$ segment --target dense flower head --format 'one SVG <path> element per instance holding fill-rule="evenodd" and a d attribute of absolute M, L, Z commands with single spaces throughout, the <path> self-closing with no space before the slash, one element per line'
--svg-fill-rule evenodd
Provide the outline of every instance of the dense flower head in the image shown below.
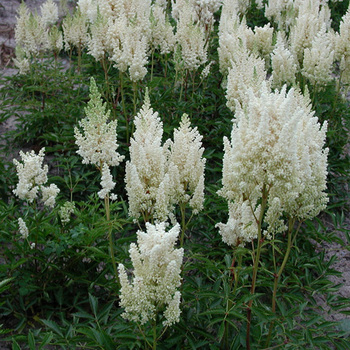
<path fill-rule="evenodd" d="M 230 141 L 224 137 L 223 187 L 218 193 L 230 202 L 241 203 L 248 201 L 252 212 L 258 208 L 257 204 L 264 191 L 268 196 L 268 202 L 265 220 L 267 226 L 265 234 L 282 232 L 286 228 L 283 218 L 283 214 L 301 220 L 314 217 L 325 208 L 327 202 L 326 187 L 328 149 L 323 149 L 325 141 L 326 123 L 320 128 L 318 121 L 311 110 L 310 102 L 297 91 L 292 88 L 287 94 L 285 86 L 280 92 L 270 92 L 268 87 L 264 83 L 259 94 L 251 90 L 246 104 L 243 108 L 238 107 L 236 112 Z"/>
<path fill-rule="evenodd" d="M 52 0 L 47 0 L 46 2 L 42 4 L 41 8 L 41 21 L 44 27 L 49 27 L 55 24 L 58 20 L 59 19 L 58 14 L 58 8 L 56 3 Z"/>
<path fill-rule="evenodd" d="M 231 68 L 233 62 L 239 61 L 243 52 L 247 52 L 251 53 L 250 50 L 254 41 L 254 32 L 247 25 L 244 17 L 241 21 L 237 13 L 227 14 L 222 12 L 219 31 L 219 45 L 218 49 L 220 70 L 223 75 L 227 75 L 229 68 Z"/>
<path fill-rule="evenodd" d="M 94 23 L 97 18 L 98 14 L 98 2 L 102 2 L 98 0 L 78 0 L 77 3 L 77 7 L 84 17 L 86 17 L 90 23 Z"/>
<path fill-rule="evenodd" d="M 108 38 L 106 36 L 108 29 L 108 20 L 99 13 L 98 14 L 95 20 L 90 27 L 90 31 L 91 33 L 88 40 L 88 53 L 94 57 L 96 61 L 99 61 L 105 57 L 105 54 L 112 51 L 112 49 L 109 44 Z"/>
<path fill-rule="evenodd" d="M 154 48 L 158 48 L 159 47 L 161 54 L 167 54 L 173 51 L 175 46 L 175 35 L 173 31 L 173 28 L 169 20 L 167 19 L 165 10 L 161 5 L 154 4 L 151 9 L 151 43 Z"/>
<path fill-rule="evenodd" d="M 330 15 L 330 11 L 328 5 L 320 0 L 308 0 L 300 3 L 298 15 L 293 26 L 291 27 L 290 34 L 290 50 L 297 59 L 297 60 L 301 65 L 303 60 L 304 50 L 311 47 L 312 40 L 325 24 L 327 32 L 330 27 L 331 22 Z"/>
<path fill-rule="evenodd" d="M 339 27 L 339 32 L 336 36 L 335 45 L 335 57 L 339 62 L 339 67 L 341 75 L 341 81 L 348 85 L 350 81 L 350 9 L 348 9 L 346 13 L 343 17 Z"/>
<path fill-rule="evenodd" d="M 23 153 L 21 150 L 19 153 L 22 159 L 22 163 L 15 159 L 13 161 L 16 167 L 17 173 L 19 179 L 18 183 L 16 187 L 13 191 L 20 199 L 26 199 L 31 202 L 37 198 L 39 187 L 47 182 L 47 178 L 48 166 L 43 164 L 45 148 L 42 148 L 37 155 L 34 151 Z"/>
<path fill-rule="evenodd" d="M 22 218 L 18 218 L 19 231 L 21 235 L 21 236 L 23 239 L 27 239 L 29 235 L 29 232 L 25 222 Z"/>
<path fill-rule="evenodd" d="M 40 17 L 36 14 L 31 14 L 28 9 L 23 2 L 20 7 L 19 6 L 17 21 L 15 29 L 15 33 L 16 45 L 22 47 L 26 53 L 28 57 L 32 55 L 35 56 L 49 48 L 48 33 L 42 22 Z"/>
<path fill-rule="evenodd" d="M 302 74 L 315 86 L 320 88 L 328 83 L 333 80 L 332 72 L 334 55 L 334 49 L 333 45 L 334 37 L 330 32 L 326 32 L 326 28 L 324 24 L 320 31 L 316 35 L 314 39 L 312 40 L 311 47 L 304 50 L 304 54 Z"/>
<path fill-rule="evenodd" d="M 117 120 L 111 121 L 110 118 L 110 111 L 107 111 L 106 103 L 103 103 L 101 96 L 96 85 L 95 80 L 91 77 L 90 88 L 90 99 L 85 110 L 86 117 L 79 122 L 79 125 L 82 129 L 82 133 L 78 127 L 75 127 L 75 141 L 79 148 L 77 153 L 83 157 L 83 164 L 94 164 L 100 169 L 105 163 L 110 166 L 117 166 L 125 158 L 117 152 L 119 146 L 117 143 L 117 134 L 116 130 L 117 126 Z"/>
<path fill-rule="evenodd" d="M 24 154 L 21 150 L 19 153 L 22 159 L 22 163 L 14 158 L 13 162 L 16 167 L 17 173 L 19 180 L 17 185 L 13 192 L 16 195 L 21 199 L 27 200 L 31 202 L 38 198 L 39 192 L 42 192 L 42 200 L 45 206 L 54 207 L 57 194 L 60 192 L 59 188 L 54 184 L 52 184 L 48 187 L 44 186 L 47 181 L 48 166 L 43 164 L 45 148 L 42 148 L 37 155 L 33 150 Z"/>
<path fill-rule="evenodd" d="M 162 325 L 169 326 L 179 321 L 180 312 L 180 293 L 177 289 L 181 283 L 181 268 L 183 257 L 183 248 L 177 249 L 174 246 L 178 238 L 180 226 L 177 224 L 167 232 L 165 222 L 154 225 L 146 222 L 146 232 L 137 231 L 137 244 L 132 243 L 129 250 L 130 256 L 133 266 L 133 277 L 130 282 L 123 264 L 119 264 L 118 268 L 121 286 L 120 305 L 125 311 L 121 316 L 129 320 L 143 324 L 156 318 L 157 313 L 164 310 L 163 315 L 165 319 Z"/>
<path fill-rule="evenodd" d="M 127 192 L 129 200 L 129 212 L 132 217 L 137 218 L 143 213 L 147 213 L 154 216 L 161 221 L 166 220 L 168 213 L 169 200 L 166 199 L 169 190 L 169 186 L 164 186 L 163 182 L 170 180 L 165 177 L 166 165 L 166 150 L 162 145 L 163 125 L 157 113 L 151 107 L 147 91 L 144 104 L 141 110 L 134 119 L 135 131 L 130 142 L 130 161 L 127 162 L 125 179 Z M 162 197 L 162 206 L 157 199 Z M 158 201 L 157 209 L 154 213 L 155 206 Z"/>
<path fill-rule="evenodd" d="M 258 94 L 263 83 L 269 84 L 266 80 L 265 61 L 261 58 L 251 53 L 245 49 L 240 49 L 236 54 L 235 61 L 231 61 L 231 67 L 228 71 L 226 92 L 227 106 L 234 112 L 238 106 L 245 106 L 248 102 L 249 96 L 248 91 L 251 90 Z"/>
<path fill-rule="evenodd" d="M 190 121 L 186 113 L 182 117 L 179 128 L 174 130 L 173 141 L 168 140 L 169 150 L 169 155 L 168 162 L 170 162 L 169 168 L 169 172 L 173 185 L 172 201 L 175 203 L 189 203 L 195 214 L 202 210 L 204 198 L 204 176 L 205 160 L 203 157 L 204 148 L 202 146 L 202 138 L 196 127 L 191 129 Z"/>
<path fill-rule="evenodd" d="M 66 16 L 64 20 L 62 25 L 63 29 L 64 37 L 65 50 L 67 51 L 71 50 L 75 47 L 79 49 L 86 47 L 89 39 L 88 32 L 88 21 L 86 17 L 78 10 L 72 15 Z"/>
<path fill-rule="evenodd" d="M 61 206 L 58 213 L 61 219 L 61 221 L 63 224 L 63 225 L 69 222 L 70 220 L 71 215 L 74 213 L 75 208 L 75 204 L 76 203 L 67 201 Z"/>
<path fill-rule="evenodd" d="M 274 49 L 271 55 L 272 77 L 271 83 L 272 87 L 277 88 L 281 88 L 285 84 L 292 86 L 295 83 L 298 66 L 297 65 L 294 57 L 288 48 L 286 43 L 280 31 L 277 35 L 277 41 Z"/>
<path fill-rule="evenodd" d="M 115 182 L 113 182 L 112 174 L 110 173 L 110 169 L 108 165 L 105 162 L 103 165 L 101 175 L 102 173 L 101 180 L 101 185 L 102 189 L 98 192 L 98 196 L 102 199 L 109 195 L 110 191 L 114 189 L 115 185 Z"/>
<path fill-rule="evenodd" d="M 177 22 L 177 27 L 176 38 L 178 49 L 180 52 L 180 61 L 183 68 L 192 71 L 198 69 L 199 66 L 206 63 L 207 59 L 207 46 L 205 32 L 203 28 L 199 23 L 195 23 L 194 18 L 193 9 L 189 3 L 185 2 L 179 14 L 179 18 Z"/>

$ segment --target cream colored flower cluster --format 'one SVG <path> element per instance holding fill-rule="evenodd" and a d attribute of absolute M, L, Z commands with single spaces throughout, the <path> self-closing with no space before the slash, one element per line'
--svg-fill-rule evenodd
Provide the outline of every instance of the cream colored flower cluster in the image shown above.
<path fill-rule="evenodd" d="M 230 89 L 232 90 L 232 81 L 236 85 L 236 89 L 241 90 L 236 81 L 241 78 L 234 71 L 246 71 L 250 69 L 241 63 L 243 53 L 246 61 L 249 57 L 254 57 L 264 59 L 266 72 L 272 66 L 272 73 L 270 81 L 271 87 L 280 89 L 286 83 L 291 86 L 296 83 L 296 76 L 303 77 L 317 89 L 321 89 L 334 80 L 334 64 L 335 60 L 339 61 L 342 68 L 346 66 L 346 56 L 339 53 L 345 50 L 340 47 L 346 47 L 347 34 L 342 36 L 331 29 L 331 23 L 330 10 L 326 2 L 320 0 L 294 1 L 288 1 L 270 0 L 265 5 L 265 15 L 270 19 L 278 23 L 279 30 L 274 32 L 273 27 L 269 24 L 251 29 L 246 25 L 245 18 L 241 19 L 238 5 L 236 1 L 225 1 L 222 10 L 219 27 L 219 58 L 220 70 L 227 79 L 231 79 Z M 260 89 L 261 85 L 256 85 L 256 81 L 245 78 L 245 82 L 239 85 L 245 85 L 245 90 L 251 88 Z M 229 96 L 236 95 L 228 91 L 228 96 L 230 107 L 234 111 L 235 102 Z M 344 16 L 343 31 L 345 33 L 346 16 Z M 261 70 L 257 70 L 256 75 L 262 77 Z M 246 92 L 239 92 L 240 96 L 244 96 Z M 272 39 L 277 36 L 277 41 Z M 234 75 L 230 78 L 229 73 Z M 224 78 L 224 83 L 228 82 Z"/>
<path fill-rule="evenodd" d="M 38 198 L 40 191 L 42 196 L 41 200 L 43 201 L 44 205 L 53 208 L 55 204 L 55 200 L 57 195 L 60 191 L 58 187 L 54 184 L 52 184 L 48 187 L 44 186 L 47 181 L 48 166 L 43 164 L 45 148 L 42 148 L 37 155 L 33 150 L 24 154 L 21 150 L 19 153 L 22 159 L 22 163 L 14 158 L 13 162 L 16 167 L 17 173 L 19 180 L 17 185 L 13 192 L 16 195 L 21 199 L 31 202 Z"/>
<path fill-rule="evenodd" d="M 206 160 L 203 157 L 204 148 L 202 146 L 202 137 L 198 132 L 197 127 L 191 129 L 190 120 L 185 113 L 182 117 L 179 128 L 174 130 L 173 140 L 168 140 L 166 144 L 168 147 L 168 170 L 173 183 L 172 194 L 172 203 L 177 204 L 188 203 L 192 209 L 194 214 L 196 214 L 203 209 L 204 193 L 204 173 Z"/>
<path fill-rule="evenodd" d="M 131 140 L 130 151 L 130 160 L 126 164 L 125 182 L 129 201 L 129 214 L 136 219 L 142 214 L 146 221 L 152 218 L 162 221 L 166 221 L 168 217 L 172 216 L 173 206 L 177 204 L 189 204 L 195 214 L 203 208 L 204 192 L 204 171 L 205 161 L 202 157 L 204 150 L 201 146 L 201 137 L 196 128 L 192 129 L 187 114 L 182 117 L 180 128 L 174 131 L 174 141 L 168 140 L 162 146 L 163 126 L 157 112 L 153 112 L 147 92 L 145 101 L 141 110 L 135 118 L 135 131 Z"/>
<path fill-rule="evenodd" d="M 15 29 L 16 51 L 16 57 L 14 60 L 15 65 L 19 68 L 21 74 L 27 73 L 30 67 L 30 59 L 42 54 L 48 50 L 56 52 L 61 50 L 63 45 L 62 39 L 62 35 L 57 29 L 56 24 L 58 21 L 58 8 L 56 4 L 53 0 L 47 0 L 41 7 L 41 16 L 30 13 L 25 3 L 21 4 L 18 11 L 17 21 Z"/>
<path fill-rule="evenodd" d="M 229 219 L 227 224 L 218 224 L 219 229 L 225 241 L 230 244 L 243 243 L 251 240 L 256 229 L 260 211 L 259 204 L 263 195 L 267 195 L 267 209 L 264 215 L 264 221 L 267 225 L 265 235 L 282 232 L 286 229 L 285 215 L 302 220 L 316 216 L 319 212 L 325 208 L 327 202 L 326 187 L 328 149 L 324 149 L 327 123 L 320 127 L 318 120 L 310 108 L 310 102 L 297 91 L 292 88 L 287 94 L 285 86 L 280 92 L 271 93 L 269 88 L 264 83 L 258 95 L 250 89 L 248 103 L 242 108 L 238 107 L 236 112 L 230 141 L 224 137 L 223 187 L 218 193 L 230 203 Z"/>
<path fill-rule="evenodd" d="M 83 164 L 93 164 L 102 171 L 103 164 L 107 164 L 109 166 L 118 166 L 120 162 L 125 158 L 117 152 L 119 146 L 117 142 L 117 134 L 116 130 L 117 126 L 117 120 L 110 120 L 110 111 L 107 110 L 106 103 L 103 103 L 101 95 L 98 90 L 95 80 L 91 77 L 90 88 L 90 99 L 85 110 L 86 117 L 79 121 L 80 128 L 76 127 L 74 131 L 76 140 L 75 142 L 79 148 L 77 152 L 83 159 Z"/>
<path fill-rule="evenodd" d="M 133 266 L 133 277 L 130 282 L 123 264 L 119 264 L 118 268 L 121 287 L 120 301 L 120 305 L 125 310 L 121 317 L 142 324 L 156 319 L 157 314 L 162 312 L 164 317 L 163 326 L 170 326 L 179 321 L 180 313 L 180 302 L 181 294 L 177 289 L 181 283 L 181 267 L 183 259 L 183 248 L 177 249 L 174 246 L 178 238 L 180 228 L 178 224 L 168 231 L 166 231 L 165 223 L 153 225 L 146 223 L 146 232 L 137 231 L 137 244 L 132 243 L 129 250 L 130 256 Z"/>
<path fill-rule="evenodd" d="M 343 17 L 339 28 L 339 32 L 336 36 L 335 47 L 335 52 L 336 58 L 339 62 L 340 73 L 341 75 L 341 80 L 345 85 L 349 86 L 350 80 L 350 7 L 346 13 Z"/>
<path fill-rule="evenodd" d="M 86 117 L 78 122 L 82 130 L 75 126 L 75 142 L 79 148 L 77 152 L 83 159 L 82 164 L 93 164 L 101 171 L 101 183 L 102 189 L 97 193 L 102 200 L 109 195 L 110 191 L 115 187 L 110 170 L 110 166 L 118 166 L 121 161 L 125 158 L 117 152 L 119 146 L 117 142 L 117 120 L 110 120 L 110 112 L 106 107 L 106 103 L 102 102 L 101 94 L 99 92 L 94 79 L 91 77 L 90 88 L 90 99 L 85 110 Z"/>

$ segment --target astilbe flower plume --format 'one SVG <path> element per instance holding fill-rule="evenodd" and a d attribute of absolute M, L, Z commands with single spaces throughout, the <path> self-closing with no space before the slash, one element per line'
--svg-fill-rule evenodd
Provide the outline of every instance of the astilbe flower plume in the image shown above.
<path fill-rule="evenodd" d="M 197 128 L 191 128 L 190 121 L 186 113 L 182 117 L 179 128 L 174 130 L 174 141 L 168 140 L 167 144 L 169 148 L 168 164 L 168 169 L 171 179 L 171 183 L 173 184 L 172 203 L 177 204 L 184 204 L 188 203 L 193 210 L 193 213 L 196 214 L 203 209 L 204 193 L 204 170 L 206 161 L 203 157 L 204 148 L 202 146 L 202 137 L 199 133 Z"/>
<path fill-rule="evenodd" d="M 48 187 L 44 186 L 48 179 L 47 175 L 48 171 L 48 166 L 43 164 L 45 148 L 42 148 L 37 155 L 33 150 L 24 154 L 21 150 L 19 153 L 22 159 L 22 163 L 14 158 L 13 162 L 16 167 L 17 173 L 19 180 L 17 185 L 13 192 L 16 195 L 21 199 L 31 202 L 38 198 L 40 191 L 42 194 L 42 200 L 45 206 L 54 207 L 57 194 L 60 192 L 59 188 L 54 184 L 52 184 Z"/>
<path fill-rule="evenodd" d="M 334 55 L 334 44 L 333 46 L 334 37 L 331 33 L 326 31 L 326 27 L 324 24 L 320 30 L 312 41 L 311 47 L 304 50 L 304 54 L 302 74 L 315 86 L 321 90 L 325 85 L 333 80 L 332 72 Z"/>
<path fill-rule="evenodd" d="M 177 43 L 177 50 L 181 53 L 179 57 L 179 62 L 176 63 L 190 71 L 198 70 L 199 66 L 207 63 L 207 52 L 208 48 L 205 37 L 205 32 L 203 28 L 199 23 L 195 23 L 195 17 L 194 10 L 188 2 L 184 2 L 183 6 L 180 8 L 179 17 L 177 23 L 177 31 L 175 35 Z"/>
<path fill-rule="evenodd" d="M 274 49 L 271 55 L 272 76 L 271 83 L 272 87 L 277 88 L 281 88 L 285 84 L 292 86 L 295 83 L 297 70 L 298 68 L 294 57 L 288 48 L 285 40 L 280 32 L 277 35 L 277 41 Z"/>
<path fill-rule="evenodd" d="M 171 188 L 169 181 L 169 176 L 166 176 L 166 148 L 162 145 L 163 125 L 157 113 L 152 110 L 147 91 L 145 98 L 145 102 L 141 110 L 134 119 L 135 131 L 130 141 L 130 161 L 126 162 L 125 177 L 126 188 L 129 201 L 129 212 L 131 217 L 138 218 L 141 214 L 145 218 L 153 217 L 161 221 L 165 221 L 169 213 L 170 193 Z"/>
<path fill-rule="evenodd" d="M 345 84 L 349 85 L 350 79 L 350 7 L 342 18 L 339 28 L 339 33 L 336 34 L 335 47 L 335 58 L 339 61 L 340 77 L 341 81 Z"/>
<path fill-rule="evenodd" d="M 160 312 L 163 312 L 164 319 L 163 326 L 170 326 L 179 321 L 180 313 L 180 300 L 181 294 L 177 289 L 181 283 L 181 277 L 180 275 L 183 258 L 183 248 L 178 249 L 174 248 L 176 242 L 179 234 L 180 228 L 178 224 L 166 232 L 165 222 L 154 225 L 146 222 L 146 232 L 137 231 L 137 244 L 132 243 L 129 250 L 130 256 L 133 266 L 133 277 L 130 282 L 123 264 L 119 264 L 118 268 L 121 287 L 120 305 L 125 310 L 121 317 L 142 324 L 155 319 Z"/>
<path fill-rule="evenodd" d="M 242 244 L 252 239 L 252 230 L 260 214 L 259 204 L 263 194 L 267 196 L 267 209 L 263 219 L 266 224 L 264 235 L 276 234 L 286 230 L 285 216 L 302 220 L 314 217 L 325 208 L 328 199 L 326 194 L 327 160 L 328 149 L 324 149 L 327 123 L 321 127 L 310 107 L 310 102 L 297 91 L 292 88 L 287 94 L 285 85 L 280 92 L 270 92 L 264 83 L 259 94 L 250 89 L 247 104 L 242 108 L 238 107 L 236 112 L 230 141 L 224 137 L 223 187 L 218 193 L 230 203 L 229 220 L 227 224 L 218 224 L 220 232 L 227 243 L 234 244 L 238 242 Z"/>
<path fill-rule="evenodd" d="M 82 164 L 94 164 L 100 171 L 102 176 L 101 183 L 102 189 L 98 194 L 100 198 L 105 198 L 116 184 L 112 181 L 109 166 L 118 166 L 124 158 L 117 150 L 119 146 L 117 142 L 117 120 L 110 120 L 110 112 L 107 108 L 106 103 L 103 103 L 101 96 L 96 85 L 95 80 L 91 77 L 90 86 L 90 99 L 85 110 L 86 117 L 79 121 L 79 125 L 82 129 L 82 133 L 78 127 L 75 127 L 75 141 L 79 148 L 77 152 L 83 159 Z"/>
<path fill-rule="evenodd" d="M 41 21 L 42 23 L 45 28 L 49 27 L 55 24 L 58 20 L 59 19 L 58 14 L 58 8 L 56 3 L 52 0 L 47 0 L 41 7 Z"/>
<path fill-rule="evenodd" d="M 105 163 L 109 166 L 118 166 L 120 162 L 125 158 L 117 152 L 119 146 L 117 142 L 117 120 L 110 120 L 110 112 L 107 108 L 106 103 L 103 103 L 102 99 L 95 82 L 94 78 L 91 78 L 90 85 L 90 99 L 85 110 L 86 117 L 79 121 L 79 126 L 81 127 L 82 131 L 77 127 L 74 129 L 76 141 L 75 141 L 79 148 L 77 152 L 79 155 L 83 157 L 83 164 L 93 164 L 100 169 Z"/>

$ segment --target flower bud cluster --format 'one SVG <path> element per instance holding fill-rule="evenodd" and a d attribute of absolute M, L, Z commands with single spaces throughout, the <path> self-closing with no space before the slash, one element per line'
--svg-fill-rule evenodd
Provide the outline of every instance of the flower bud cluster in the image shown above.
<path fill-rule="evenodd" d="M 181 267 L 183 259 L 183 248 L 177 249 L 174 246 L 178 238 L 180 228 L 178 224 L 168 231 L 166 231 L 165 223 L 161 223 L 154 225 L 146 222 L 146 232 L 137 231 L 137 244 L 132 243 L 129 250 L 131 261 L 133 265 L 133 279 L 129 281 L 126 270 L 123 264 L 119 264 L 118 269 L 121 286 L 120 305 L 125 310 L 121 317 L 142 324 L 155 319 L 158 313 L 163 312 L 164 319 L 163 326 L 170 326 L 179 321 L 180 312 L 180 300 L 181 294 L 177 289 L 181 283 Z"/>

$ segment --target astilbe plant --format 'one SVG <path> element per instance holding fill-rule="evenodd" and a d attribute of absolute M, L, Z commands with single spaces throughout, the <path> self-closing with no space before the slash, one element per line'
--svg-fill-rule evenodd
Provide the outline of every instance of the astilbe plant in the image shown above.
<path fill-rule="evenodd" d="M 324 149 L 327 123 L 321 127 L 310 108 L 310 102 L 297 91 L 292 88 L 287 94 L 285 86 L 280 92 L 271 93 L 264 83 L 258 96 L 251 88 L 247 104 L 242 108 L 238 108 L 236 112 L 230 141 L 224 137 L 223 187 L 218 193 L 229 202 L 229 220 L 227 224 L 218 224 L 220 234 L 225 242 L 234 247 L 256 241 L 256 248 L 252 251 L 253 267 L 251 294 L 255 294 L 261 252 L 265 240 L 272 239 L 273 258 L 276 262 L 278 250 L 273 242 L 278 235 L 286 233 L 287 247 L 280 266 L 275 265 L 272 304 L 272 311 L 275 312 L 278 283 L 287 261 L 302 221 L 314 217 L 327 206 L 326 186 L 328 149 Z M 248 304 L 247 325 L 247 339 L 246 346 L 250 350 L 250 332 L 252 300 Z M 295 227 L 295 222 L 299 222 L 299 227 Z M 271 325 L 269 337 L 273 330 Z"/>
<path fill-rule="evenodd" d="M 180 227 L 178 224 L 166 232 L 166 223 L 161 223 L 154 225 L 146 222 L 146 232 L 137 231 L 137 244 L 131 243 L 129 251 L 134 270 L 133 271 L 133 278 L 130 282 L 123 264 L 119 264 L 118 268 L 121 286 L 120 295 L 120 306 L 124 308 L 123 318 L 136 322 L 143 326 L 146 322 L 151 322 L 153 329 L 153 344 L 148 344 L 154 350 L 160 337 L 157 333 L 157 323 L 162 311 L 163 326 L 168 327 L 179 321 L 180 313 L 180 303 L 181 293 L 177 290 L 181 284 L 181 278 L 180 274 L 183 257 L 183 248 L 173 248 L 178 238 Z"/>
<path fill-rule="evenodd" d="M 82 129 L 82 131 L 77 127 L 74 128 L 76 143 L 79 148 L 77 153 L 83 157 L 83 164 L 92 164 L 101 172 L 101 185 L 102 189 L 98 192 L 98 196 L 105 201 L 104 202 L 107 222 L 110 222 L 110 198 L 115 200 L 115 195 L 109 194 L 115 185 L 110 170 L 110 166 L 118 166 L 124 158 L 117 150 L 119 146 L 117 142 L 117 120 L 110 121 L 110 112 L 103 101 L 96 85 L 95 80 L 91 77 L 90 90 L 90 99 L 85 109 L 86 117 L 79 121 L 79 125 Z M 114 252 L 111 225 L 108 234 L 110 245 L 110 252 L 114 269 L 116 275 L 116 266 L 114 256 Z"/>

